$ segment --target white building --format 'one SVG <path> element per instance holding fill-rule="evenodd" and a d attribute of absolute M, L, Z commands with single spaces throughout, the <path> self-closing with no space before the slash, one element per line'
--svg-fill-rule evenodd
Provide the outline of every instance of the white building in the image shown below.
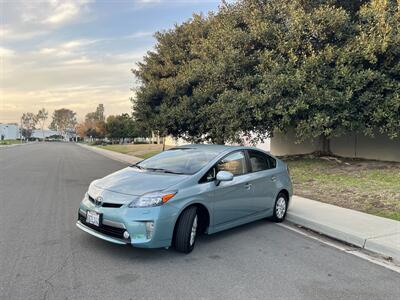
<path fill-rule="evenodd" d="M 41 129 L 34 129 L 32 132 L 31 138 L 35 139 L 39 139 L 48 138 L 51 136 L 62 135 L 58 132 L 53 130 L 45 129 L 44 128 L 43 133 Z"/>
<path fill-rule="evenodd" d="M 15 124 L 0 124 L 0 140 L 5 140 L 18 139 L 19 137 L 19 129 L 17 125 Z"/>

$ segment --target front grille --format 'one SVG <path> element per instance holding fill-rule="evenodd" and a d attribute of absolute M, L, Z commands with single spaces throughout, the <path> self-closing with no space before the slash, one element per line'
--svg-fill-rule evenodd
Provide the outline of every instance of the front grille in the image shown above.
<path fill-rule="evenodd" d="M 125 240 L 123 236 L 125 229 L 119 228 L 114 227 L 102 224 L 99 227 L 88 223 L 86 221 L 86 217 L 80 214 L 78 214 L 78 219 L 81 223 L 90 228 L 94 230 L 109 236 Z"/>
<path fill-rule="evenodd" d="M 99 204 L 99 207 L 118 208 L 122 206 L 124 204 L 120 204 L 112 203 L 102 202 L 100 206 Z M 88 194 L 89 201 L 94 204 L 97 205 L 97 204 L 94 198 L 89 195 Z"/>
<path fill-rule="evenodd" d="M 109 203 L 102 203 L 102 207 L 117 208 L 121 207 L 123 204 Z"/>

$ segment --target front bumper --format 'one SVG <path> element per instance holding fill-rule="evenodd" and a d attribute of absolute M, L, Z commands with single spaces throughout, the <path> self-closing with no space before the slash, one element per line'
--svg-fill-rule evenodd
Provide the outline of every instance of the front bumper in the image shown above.
<path fill-rule="evenodd" d="M 97 207 L 89 201 L 82 200 L 78 214 L 78 220 L 76 224 L 78 228 L 94 236 L 113 243 L 120 244 L 130 244 L 135 247 L 148 248 L 154 248 L 169 247 L 171 243 L 175 221 L 177 217 L 178 210 L 172 206 L 167 204 L 158 207 L 144 208 L 129 208 L 125 206 L 118 208 Z M 92 210 L 102 214 L 102 223 L 100 228 L 86 223 L 86 214 L 87 210 Z M 146 227 L 147 222 L 153 222 L 154 226 L 151 235 Z M 123 238 L 126 230 L 129 234 L 129 238 Z"/>
<path fill-rule="evenodd" d="M 104 240 L 107 241 L 118 244 L 127 244 L 131 243 L 127 240 L 124 240 L 112 237 L 105 234 L 100 233 L 100 232 L 93 229 L 85 225 L 80 221 L 78 220 L 76 224 L 77 227 L 82 230 L 94 236 Z"/>

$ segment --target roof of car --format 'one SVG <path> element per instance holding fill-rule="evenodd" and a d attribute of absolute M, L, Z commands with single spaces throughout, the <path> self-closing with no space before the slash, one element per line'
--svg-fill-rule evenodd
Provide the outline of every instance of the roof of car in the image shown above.
<path fill-rule="evenodd" d="M 242 148 L 242 146 L 231 146 L 227 145 L 209 144 L 187 144 L 189 145 L 185 145 L 174 147 L 175 149 L 178 148 L 182 148 L 201 149 L 205 150 L 221 152 L 229 149 L 232 150 Z"/>

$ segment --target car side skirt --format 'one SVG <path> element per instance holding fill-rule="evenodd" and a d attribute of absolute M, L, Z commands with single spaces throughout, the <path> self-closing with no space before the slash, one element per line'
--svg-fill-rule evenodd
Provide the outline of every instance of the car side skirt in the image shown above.
<path fill-rule="evenodd" d="M 247 216 L 236 220 L 216 225 L 217 226 L 209 227 L 207 233 L 210 234 L 216 233 L 225 230 L 239 226 L 259 220 L 264 218 L 271 217 L 272 215 L 272 209 L 270 209 L 265 211 Z"/>

